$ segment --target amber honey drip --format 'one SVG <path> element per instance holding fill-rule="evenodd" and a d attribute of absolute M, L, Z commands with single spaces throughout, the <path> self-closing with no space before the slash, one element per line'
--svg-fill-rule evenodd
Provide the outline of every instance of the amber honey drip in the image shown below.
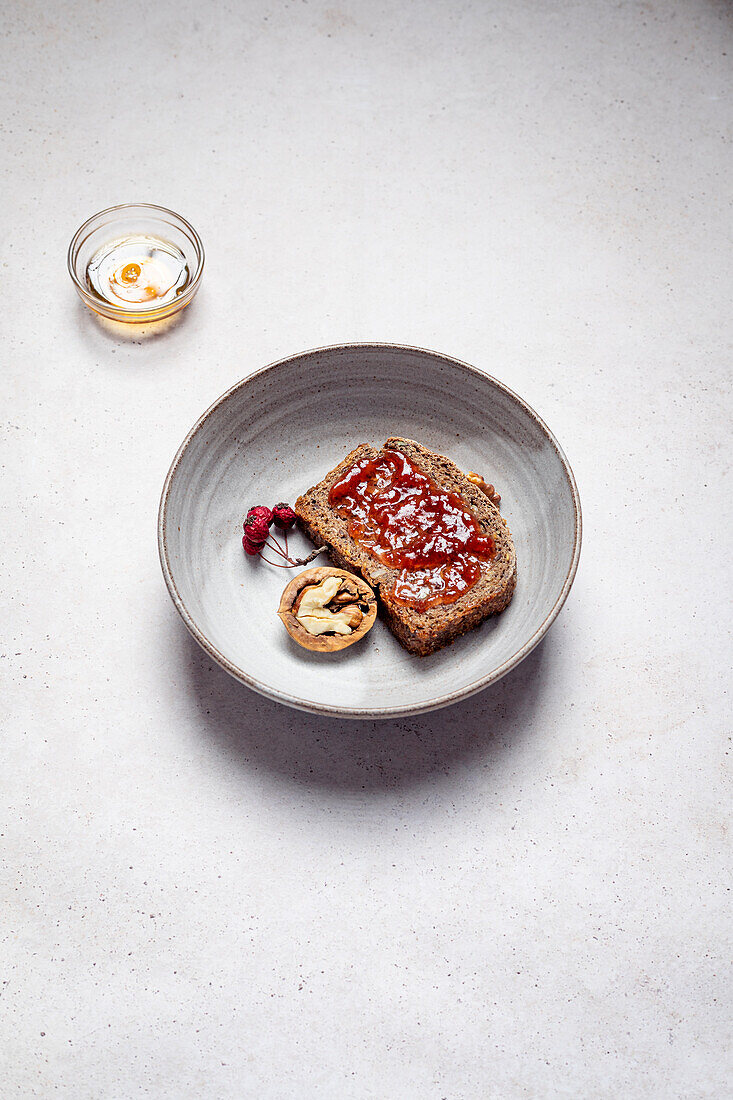
<path fill-rule="evenodd" d="M 88 264 L 86 272 L 87 286 L 93 296 L 106 303 L 135 314 L 158 309 L 173 301 L 189 285 L 191 274 L 185 256 L 175 245 L 168 241 L 148 236 L 136 235 L 109 242 L 97 251 Z"/>
<path fill-rule="evenodd" d="M 363 459 L 354 464 L 330 489 L 329 504 L 348 521 L 348 531 L 357 543 L 388 567 L 398 571 L 393 594 L 397 601 L 418 610 L 455 602 L 479 580 L 483 562 L 492 560 L 496 553 L 493 537 L 484 534 L 457 494 L 442 490 L 401 452 L 387 450 L 374 459 Z"/>

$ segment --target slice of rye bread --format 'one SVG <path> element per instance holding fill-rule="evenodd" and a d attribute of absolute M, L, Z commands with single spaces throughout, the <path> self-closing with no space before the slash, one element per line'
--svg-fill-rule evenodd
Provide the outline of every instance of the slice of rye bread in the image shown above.
<path fill-rule="evenodd" d="M 362 443 L 349 454 L 315 486 L 298 498 L 294 509 L 303 530 L 317 546 L 328 545 L 330 556 L 338 566 L 359 574 L 376 591 L 381 614 L 398 640 L 410 653 L 420 656 L 431 654 L 478 625 L 489 616 L 503 611 L 512 598 L 516 582 L 516 556 L 511 535 L 504 519 L 485 494 L 448 458 L 431 451 L 415 441 L 390 437 L 380 449 Z M 491 535 L 495 541 L 496 553 L 493 561 L 484 563 L 480 579 L 454 603 L 436 606 L 420 611 L 397 602 L 390 593 L 398 571 L 387 567 L 356 543 L 349 535 L 347 521 L 331 507 L 328 500 L 330 488 L 358 459 L 376 457 L 385 449 L 401 451 L 442 489 L 459 494 L 468 509 L 478 521 L 482 532 Z"/>

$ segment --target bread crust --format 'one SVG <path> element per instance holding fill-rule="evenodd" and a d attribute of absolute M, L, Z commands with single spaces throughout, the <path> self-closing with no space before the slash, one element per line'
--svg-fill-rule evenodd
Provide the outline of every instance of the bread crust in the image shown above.
<path fill-rule="evenodd" d="M 298 498 L 294 509 L 301 528 L 316 545 L 328 545 L 330 556 L 337 566 L 359 574 L 376 592 L 381 616 L 404 648 L 416 656 L 426 656 L 447 645 L 491 616 L 504 610 L 512 598 L 516 584 L 516 554 L 508 526 L 496 507 L 451 459 L 429 450 L 415 441 L 392 436 L 380 449 L 361 443 L 319 482 Z M 392 598 L 390 590 L 397 574 L 359 546 L 348 533 L 347 521 L 332 509 L 328 501 L 330 488 L 355 462 L 363 458 L 374 458 L 386 449 L 401 451 L 442 489 L 458 493 L 485 533 L 493 537 L 496 549 L 495 559 L 484 564 L 480 579 L 454 603 L 432 607 L 421 611 L 402 605 Z"/>

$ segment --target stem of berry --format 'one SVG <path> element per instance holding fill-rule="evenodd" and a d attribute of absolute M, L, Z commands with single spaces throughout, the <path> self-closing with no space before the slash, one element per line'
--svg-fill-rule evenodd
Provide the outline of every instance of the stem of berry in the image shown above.
<path fill-rule="evenodd" d="M 277 546 L 273 546 L 269 541 L 264 545 L 277 552 L 280 556 L 284 558 L 286 562 L 274 562 L 264 556 L 261 549 L 259 555 L 262 560 L 275 567 L 286 569 L 309 564 L 312 561 L 319 555 L 327 551 L 328 547 L 326 545 L 312 551 L 309 555 L 304 558 L 300 558 L 292 559 L 286 556 Z"/>
<path fill-rule="evenodd" d="M 291 565 L 295 564 L 283 550 L 279 543 L 275 540 L 273 536 L 270 536 L 265 545 L 274 551 L 286 560 Z"/>
<path fill-rule="evenodd" d="M 269 559 L 265 558 L 261 551 L 259 555 L 262 560 L 271 566 L 279 568 L 288 569 L 292 567 L 291 565 L 270 561 Z"/>
<path fill-rule="evenodd" d="M 329 548 L 325 545 L 313 551 L 307 556 L 301 559 L 295 559 L 294 564 L 301 565 L 305 565 L 309 563 L 322 553 L 326 552 Z"/>

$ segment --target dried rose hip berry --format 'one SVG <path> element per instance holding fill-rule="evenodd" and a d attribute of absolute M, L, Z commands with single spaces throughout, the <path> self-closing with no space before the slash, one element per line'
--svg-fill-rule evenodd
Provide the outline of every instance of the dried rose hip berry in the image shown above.
<path fill-rule="evenodd" d="M 256 506 L 251 508 L 250 508 L 247 514 L 247 521 L 251 517 L 264 519 L 268 526 L 273 522 L 273 514 L 270 508 L 263 506 Z"/>
<path fill-rule="evenodd" d="M 245 522 L 244 527 L 245 534 L 251 543 L 261 546 L 265 543 L 269 535 L 269 525 L 263 517 L 248 517 Z"/>
<path fill-rule="evenodd" d="M 289 530 L 295 522 L 296 518 L 295 513 L 288 503 L 280 502 L 272 509 L 273 521 L 278 528 L 284 531 Z"/>

